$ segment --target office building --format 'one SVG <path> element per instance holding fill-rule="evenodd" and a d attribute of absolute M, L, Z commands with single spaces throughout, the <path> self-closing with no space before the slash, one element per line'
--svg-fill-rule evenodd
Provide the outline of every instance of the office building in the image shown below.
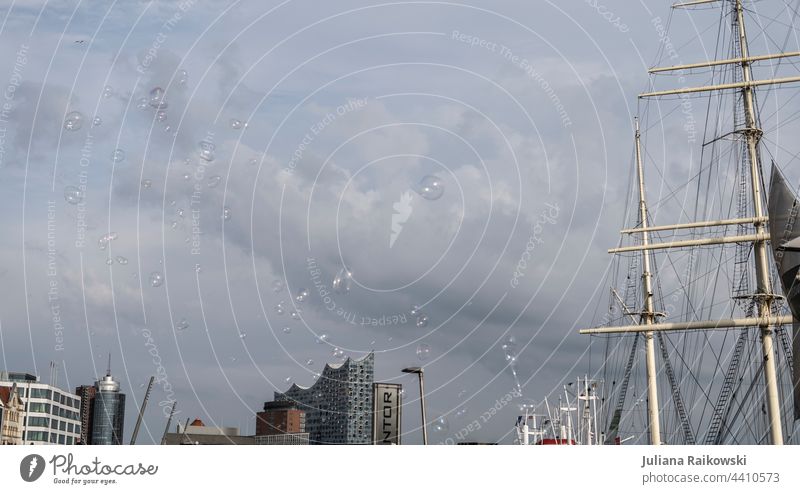
<path fill-rule="evenodd" d="M 318 380 L 310 387 L 304 387 L 294 384 L 284 393 L 278 392 L 274 393 L 274 402 L 282 402 L 292 405 L 305 412 L 305 428 L 311 444 L 372 444 L 372 419 L 374 368 L 374 353 L 370 353 L 359 360 L 348 358 L 341 364 L 326 364 Z"/>
<path fill-rule="evenodd" d="M 12 386 L 16 383 L 18 392 L 24 406 L 23 437 L 24 444 L 60 444 L 67 445 L 76 444 L 80 439 L 81 426 L 80 421 L 80 397 L 50 384 L 39 382 L 39 377 L 26 373 L 0 372 L 0 386 Z"/>
<path fill-rule="evenodd" d="M 125 406 L 125 394 L 120 392 L 120 384 L 112 377 L 109 369 L 108 374 L 95 383 L 95 390 L 92 417 L 91 445 L 120 445 L 123 441 L 123 437 Z"/>
<path fill-rule="evenodd" d="M 264 403 L 264 411 L 256 413 L 256 436 L 273 435 L 293 433 L 305 433 L 305 412 L 293 404 L 288 402 L 277 402 L 273 401 Z"/>

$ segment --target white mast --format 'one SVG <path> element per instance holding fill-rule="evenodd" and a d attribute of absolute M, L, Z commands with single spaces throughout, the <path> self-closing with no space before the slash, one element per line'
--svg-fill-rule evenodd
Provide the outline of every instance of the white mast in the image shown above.
<path fill-rule="evenodd" d="M 636 117 L 635 124 L 635 152 L 638 182 L 642 256 L 642 267 L 643 309 L 641 315 L 642 324 L 650 326 L 655 322 L 655 316 L 652 285 L 652 276 L 650 268 L 649 234 L 643 169 L 641 153 L 639 121 Z M 648 399 L 648 420 L 650 444 L 655 445 L 661 445 L 658 393 L 657 389 L 654 334 L 651 330 L 644 333 L 645 339 L 646 367 Z"/>
<path fill-rule="evenodd" d="M 757 144 L 762 132 L 757 126 L 755 107 L 753 100 L 753 89 L 749 85 L 752 80 L 742 5 L 741 0 L 736 0 L 735 5 L 741 54 L 742 81 L 746 84 L 742 89 L 746 121 L 746 127 L 744 134 L 746 138 L 749 158 L 754 212 L 754 217 L 761 217 L 763 213 L 759 159 L 757 151 Z M 772 327 L 767 324 L 760 325 L 764 362 L 767 408 L 770 421 L 770 432 L 773 445 L 783 444 L 783 436 L 775 366 L 772 333 Z M 756 240 L 754 244 L 755 265 L 757 288 L 754 297 L 757 304 L 759 317 L 771 317 L 772 286 L 767 261 L 766 240 Z M 760 221 L 754 223 L 757 234 L 765 234 L 764 223 Z"/>

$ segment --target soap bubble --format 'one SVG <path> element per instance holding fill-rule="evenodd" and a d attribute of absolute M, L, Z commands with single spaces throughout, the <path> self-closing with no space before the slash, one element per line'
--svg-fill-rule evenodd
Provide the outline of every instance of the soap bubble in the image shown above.
<path fill-rule="evenodd" d="M 295 298 L 296 302 L 304 302 L 307 298 L 309 294 L 308 290 L 304 288 L 301 288 L 298 292 Z"/>
<path fill-rule="evenodd" d="M 278 293 L 282 291 L 283 291 L 284 287 L 285 286 L 283 281 L 279 279 L 275 279 L 272 283 L 271 285 L 273 292 Z"/>
<path fill-rule="evenodd" d="M 188 329 L 190 325 L 189 325 L 188 321 L 184 318 L 177 322 L 176 327 L 177 331 L 182 331 Z"/>
<path fill-rule="evenodd" d="M 259 162 L 260 161 L 256 158 L 254 157 L 248 160 L 248 164 L 251 166 L 254 166 L 258 164 Z"/>
<path fill-rule="evenodd" d="M 418 193 L 424 198 L 428 200 L 437 200 L 443 195 L 444 189 L 443 181 L 439 178 L 433 175 L 424 176 L 416 188 Z"/>
<path fill-rule="evenodd" d="M 316 339 L 316 343 L 318 344 L 322 344 L 327 342 L 328 337 L 325 333 L 321 333 L 323 334 L 318 335 Z"/>
<path fill-rule="evenodd" d="M 155 271 L 150 274 L 150 285 L 153 287 L 160 287 L 163 283 L 164 279 L 162 274 L 157 271 Z"/>
<path fill-rule="evenodd" d="M 112 153 L 111 158 L 113 162 L 118 163 L 124 160 L 125 158 L 125 154 L 124 150 L 117 148 L 119 149 L 115 149 Z"/>
<path fill-rule="evenodd" d="M 78 187 L 70 185 L 65 187 L 64 192 L 64 197 L 66 202 L 73 205 L 76 205 L 83 201 L 84 197 L 84 193 Z"/>
<path fill-rule="evenodd" d="M 156 112 L 156 118 L 158 122 L 162 122 L 166 121 L 167 117 L 167 114 L 165 110 L 160 110 Z"/>
<path fill-rule="evenodd" d="M 285 334 L 290 334 L 292 330 L 290 329 L 292 328 L 287 326 L 282 329 L 282 332 Z"/>
<path fill-rule="evenodd" d="M 231 128 L 235 130 L 241 130 L 243 126 L 243 122 L 240 120 L 233 118 L 235 119 L 231 119 L 229 123 Z"/>
<path fill-rule="evenodd" d="M 182 69 L 177 72 L 176 77 L 177 83 L 180 85 L 184 85 L 187 83 L 188 79 L 188 73 L 186 70 Z"/>
<path fill-rule="evenodd" d="M 241 339 L 245 339 L 247 335 L 246 332 L 242 332 L 239 334 L 239 338 Z"/>
<path fill-rule="evenodd" d="M 231 219 L 231 212 L 230 208 L 226 207 L 224 209 L 223 207 L 223 212 L 222 216 L 223 220 L 227 220 L 226 221 Z"/>
<path fill-rule="evenodd" d="M 423 343 L 418 346 L 416 350 L 416 354 L 419 360 L 423 361 L 428 359 L 432 350 L 428 344 Z"/>
<path fill-rule="evenodd" d="M 137 100 L 137 102 L 136 107 L 141 110 L 146 110 L 148 107 L 148 99 L 144 97 L 143 97 Z"/>
<path fill-rule="evenodd" d="M 206 140 L 204 140 L 199 143 L 200 150 L 199 157 L 205 161 L 212 162 L 215 158 L 215 144 Z"/>
<path fill-rule="evenodd" d="M 449 423 L 445 415 L 439 415 L 432 421 L 431 425 L 433 430 L 438 433 L 445 433 L 449 431 Z"/>
<path fill-rule="evenodd" d="M 117 263 L 121 265 L 127 265 L 128 263 L 128 259 L 122 256 L 117 256 L 116 259 Z"/>
<path fill-rule="evenodd" d="M 334 278 L 332 282 L 332 286 L 335 292 L 341 294 L 345 294 L 350 292 L 352 284 L 352 273 L 347 269 L 343 267 L 339 271 Z"/>
<path fill-rule="evenodd" d="M 103 89 L 102 97 L 106 98 L 110 98 L 114 93 L 112 86 L 106 85 Z"/>
<path fill-rule="evenodd" d="M 75 131 L 79 130 L 82 126 L 83 122 L 83 116 L 80 112 L 76 111 L 71 112 L 67 113 L 64 123 L 64 127 L 66 130 Z"/>
<path fill-rule="evenodd" d="M 429 320 L 427 315 L 422 313 L 421 313 L 417 316 L 416 323 L 416 327 L 426 327 L 428 323 Z"/>
<path fill-rule="evenodd" d="M 289 376 L 285 378 L 285 382 L 287 383 L 291 383 L 292 381 L 292 376 Z"/>
<path fill-rule="evenodd" d="M 220 183 L 222 179 L 219 175 L 212 175 L 208 180 L 208 184 L 206 185 L 210 188 L 213 188 L 217 187 Z"/>
<path fill-rule="evenodd" d="M 109 257 L 109 258 L 106 259 L 105 262 L 106 265 L 112 265 L 114 261 L 114 259 Z"/>
<path fill-rule="evenodd" d="M 149 179 L 143 179 L 141 183 L 142 187 L 145 188 L 150 188 L 152 185 L 152 181 Z"/>
<path fill-rule="evenodd" d="M 419 314 L 421 309 L 421 307 L 417 305 L 413 305 L 411 310 L 410 313 L 413 316 L 415 316 Z"/>
<path fill-rule="evenodd" d="M 154 108 L 159 109 L 163 109 L 167 108 L 168 104 L 165 100 L 165 92 L 162 88 L 158 87 L 154 87 L 149 94 L 149 105 Z"/>
<path fill-rule="evenodd" d="M 275 312 L 279 315 L 283 315 L 285 312 L 285 302 L 281 301 L 275 307 Z"/>
<path fill-rule="evenodd" d="M 99 126 L 102 124 L 102 120 L 101 117 L 97 116 L 95 116 L 92 121 L 92 126 L 95 127 Z"/>
<path fill-rule="evenodd" d="M 306 364 L 308 366 L 312 366 L 314 363 L 315 362 L 311 359 L 307 359 Z"/>
<path fill-rule="evenodd" d="M 110 242 L 116 239 L 119 235 L 115 232 L 110 232 L 103 235 L 98 239 L 98 246 L 101 250 L 105 250 Z"/>
<path fill-rule="evenodd" d="M 302 311 L 298 310 L 293 310 L 290 312 L 290 316 L 292 319 L 299 320 L 301 319 Z"/>
<path fill-rule="evenodd" d="M 344 351 L 337 347 L 331 351 L 333 357 L 337 359 L 341 359 L 344 357 L 345 353 Z"/>

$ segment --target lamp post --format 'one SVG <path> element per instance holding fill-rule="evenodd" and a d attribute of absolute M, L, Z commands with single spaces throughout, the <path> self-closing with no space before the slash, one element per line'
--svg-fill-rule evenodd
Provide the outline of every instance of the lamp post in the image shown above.
<path fill-rule="evenodd" d="M 410 367 L 402 369 L 402 373 L 417 374 L 419 380 L 420 398 L 421 405 L 422 423 L 423 445 L 428 445 L 427 434 L 427 426 L 424 391 L 424 375 L 422 367 Z"/>

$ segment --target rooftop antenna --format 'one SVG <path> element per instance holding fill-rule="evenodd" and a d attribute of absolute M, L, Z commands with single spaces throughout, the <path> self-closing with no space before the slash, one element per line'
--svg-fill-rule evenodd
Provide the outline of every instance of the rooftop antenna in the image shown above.
<path fill-rule="evenodd" d="M 108 357 L 107 376 L 111 376 L 111 354 L 109 351 Z"/>

